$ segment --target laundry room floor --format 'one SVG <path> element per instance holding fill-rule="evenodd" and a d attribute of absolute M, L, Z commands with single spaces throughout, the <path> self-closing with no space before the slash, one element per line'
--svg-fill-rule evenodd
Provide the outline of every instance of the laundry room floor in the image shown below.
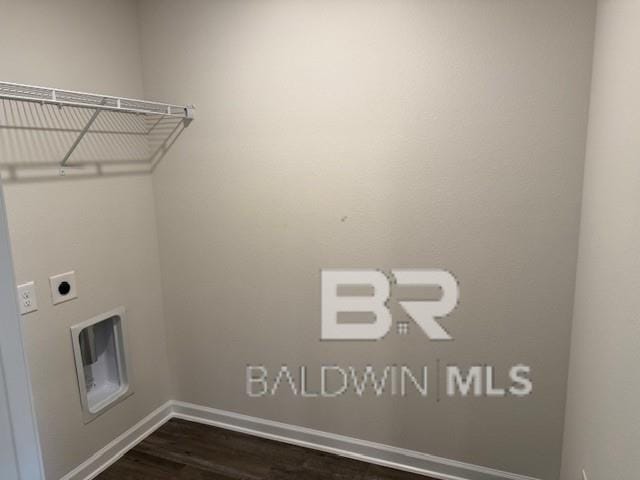
<path fill-rule="evenodd" d="M 434 480 L 421 475 L 398 471 L 314 450 L 265 439 L 219 428 L 177 419 L 172 419 L 129 452 L 122 458 L 98 476 L 98 480 L 291 480 L 318 480 L 322 479 L 343 480 Z"/>

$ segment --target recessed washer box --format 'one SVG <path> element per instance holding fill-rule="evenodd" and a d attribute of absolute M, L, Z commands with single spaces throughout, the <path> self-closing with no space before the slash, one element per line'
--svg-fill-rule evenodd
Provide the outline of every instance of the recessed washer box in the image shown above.
<path fill-rule="evenodd" d="M 88 423 L 133 393 L 128 368 L 126 341 L 126 317 L 124 307 L 111 311 L 71 327 L 73 347 L 84 421 Z"/>

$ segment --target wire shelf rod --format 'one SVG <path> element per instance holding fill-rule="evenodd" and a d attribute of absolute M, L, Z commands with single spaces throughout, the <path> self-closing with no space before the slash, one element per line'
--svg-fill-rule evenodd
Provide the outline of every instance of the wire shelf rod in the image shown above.
<path fill-rule="evenodd" d="M 191 119 L 192 107 L 142 100 L 99 94 L 88 93 L 44 87 L 25 85 L 8 82 L 0 82 L 0 99 L 82 108 L 96 109 L 120 112 L 149 115 L 159 115 Z"/>

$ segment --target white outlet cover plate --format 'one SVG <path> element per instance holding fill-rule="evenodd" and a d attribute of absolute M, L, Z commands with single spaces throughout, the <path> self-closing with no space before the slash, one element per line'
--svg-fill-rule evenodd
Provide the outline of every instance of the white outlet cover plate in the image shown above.
<path fill-rule="evenodd" d="M 17 288 L 19 306 L 20 314 L 22 315 L 37 311 L 38 309 L 37 299 L 35 291 L 35 283 L 32 281 L 19 285 Z"/>
<path fill-rule="evenodd" d="M 50 277 L 50 282 L 52 301 L 54 305 L 69 301 L 77 298 L 77 293 L 75 273 L 74 271 L 68 272 Z M 60 293 L 59 287 L 63 282 L 67 282 L 70 288 L 67 294 Z"/>

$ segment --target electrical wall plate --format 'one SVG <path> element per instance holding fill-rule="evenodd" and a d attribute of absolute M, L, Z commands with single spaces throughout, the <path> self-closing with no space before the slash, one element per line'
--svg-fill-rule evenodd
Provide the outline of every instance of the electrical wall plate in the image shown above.
<path fill-rule="evenodd" d="M 35 289 L 35 283 L 32 281 L 19 285 L 17 288 L 20 313 L 22 315 L 37 311 L 38 309 L 37 299 Z"/>
<path fill-rule="evenodd" d="M 73 270 L 68 272 L 50 277 L 50 282 L 52 301 L 54 305 L 69 301 L 77 298 L 77 293 L 75 273 Z"/>

